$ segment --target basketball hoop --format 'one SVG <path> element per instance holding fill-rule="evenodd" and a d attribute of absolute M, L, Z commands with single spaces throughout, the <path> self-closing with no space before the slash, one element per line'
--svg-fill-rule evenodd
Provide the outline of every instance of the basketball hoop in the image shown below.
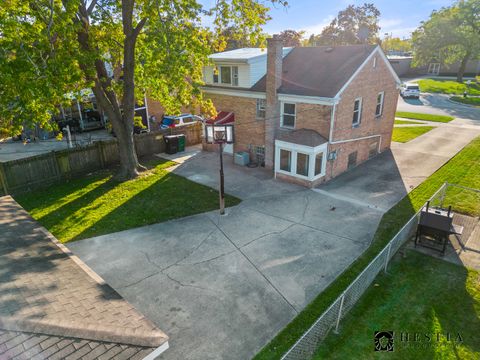
<path fill-rule="evenodd" d="M 222 125 L 208 124 L 208 123 L 204 125 L 206 129 L 205 133 L 206 137 L 206 142 L 209 144 L 232 144 L 234 141 L 234 128 L 233 124 L 220 124 Z"/>

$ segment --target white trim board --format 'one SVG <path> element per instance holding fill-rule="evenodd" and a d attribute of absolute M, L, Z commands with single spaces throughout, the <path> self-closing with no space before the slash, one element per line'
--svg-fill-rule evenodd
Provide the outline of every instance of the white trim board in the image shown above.
<path fill-rule="evenodd" d="M 378 44 L 377 46 L 365 60 L 357 69 L 347 82 L 345 83 L 335 96 L 334 99 L 340 98 L 341 94 L 346 90 L 351 83 L 362 70 L 375 54 L 379 54 L 390 71 L 397 85 L 401 84 L 402 82 L 398 76 L 381 48 Z M 377 66 L 378 68 L 378 63 Z"/>
<path fill-rule="evenodd" d="M 203 92 L 209 94 L 224 95 L 229 96 L 240 97 L 260 99 L 266 99 L 266 94 L 263 92 L 259 92 L 244 90 L 228 88 L 223 89 L 217 88 L 202 87 L 201 90 Z"/>

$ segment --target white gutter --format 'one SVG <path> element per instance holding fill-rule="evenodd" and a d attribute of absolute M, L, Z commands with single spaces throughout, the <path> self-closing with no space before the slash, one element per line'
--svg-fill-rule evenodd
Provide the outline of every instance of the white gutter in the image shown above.
<path fill-rule="evenodd" d="M 154 360 L 158 358 L 161 354 L 169 348 L 169 344 L 167 340 L 166 342 L 157 348 L 152 352 L 142 359 L 145 360 Z"/>

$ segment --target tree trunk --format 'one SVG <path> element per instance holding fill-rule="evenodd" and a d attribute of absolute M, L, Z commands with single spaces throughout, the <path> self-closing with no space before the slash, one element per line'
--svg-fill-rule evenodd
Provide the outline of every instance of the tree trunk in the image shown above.
<path fill-rule="evenodd" d="M 467 52 L 465 56 L 463 58 L 460 65 L 459 69 L 457 73 L 457 82 L 462 83 L 463 83 L 463 77 L 465 72 L 466 66 L 469 60 L 470 60 L 470 56 L 471 56 L 469 52 Z"/>
<path fill-rule="evenodd" d="M 133 0 L 122 0 L 123 24 L 125 37 L 124 44 L 124 88 L 123 107 L 119 103 L 116 95 L 112 88 L 112 80 L 108 75 L 104 62 L 99 59 L 91 63 L 81 63 L 80 65 L 87 79 L 95 83 L 92 89 L 101 108 L 106 113 L 118 140 L 118 145 L 120 165 L 120 169 L 115 178 L 122 180 L 135 178 L 144 167 L 139 164 L 134 144 L 133 133 L 133 123 L 135 104 L 134 84 L 135 52 L 136 39 L 145 22 L 141 22 L 140 26 L 133 28 Z M 79 17 L 73 20 L 82 24 L 81 28 L 78 33 L 78 40 L 82 51 L 93 53 L 89 35 L 89 14 L 85 4 L 81 3 L 79 7 Z"/>

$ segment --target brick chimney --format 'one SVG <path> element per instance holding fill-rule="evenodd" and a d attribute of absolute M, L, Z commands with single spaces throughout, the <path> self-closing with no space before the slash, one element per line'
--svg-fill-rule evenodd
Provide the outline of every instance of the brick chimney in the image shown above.
<path fill-rule="evenodd" d="M 269 169 L 274 169 L 274 159 L 275 147 L 274 143 L 276 135 L 276 130 L 280 125 L 280 104 L 277 95 L 277 91 L 281 85 L 282 79 L 282 66 L 283 44 L 282 40 L 277 35 L 273 35 L 273 37 L 267 39 L 267 63 L 266 86 L 266 109 L 265 132 L 265 167 Z"/>

